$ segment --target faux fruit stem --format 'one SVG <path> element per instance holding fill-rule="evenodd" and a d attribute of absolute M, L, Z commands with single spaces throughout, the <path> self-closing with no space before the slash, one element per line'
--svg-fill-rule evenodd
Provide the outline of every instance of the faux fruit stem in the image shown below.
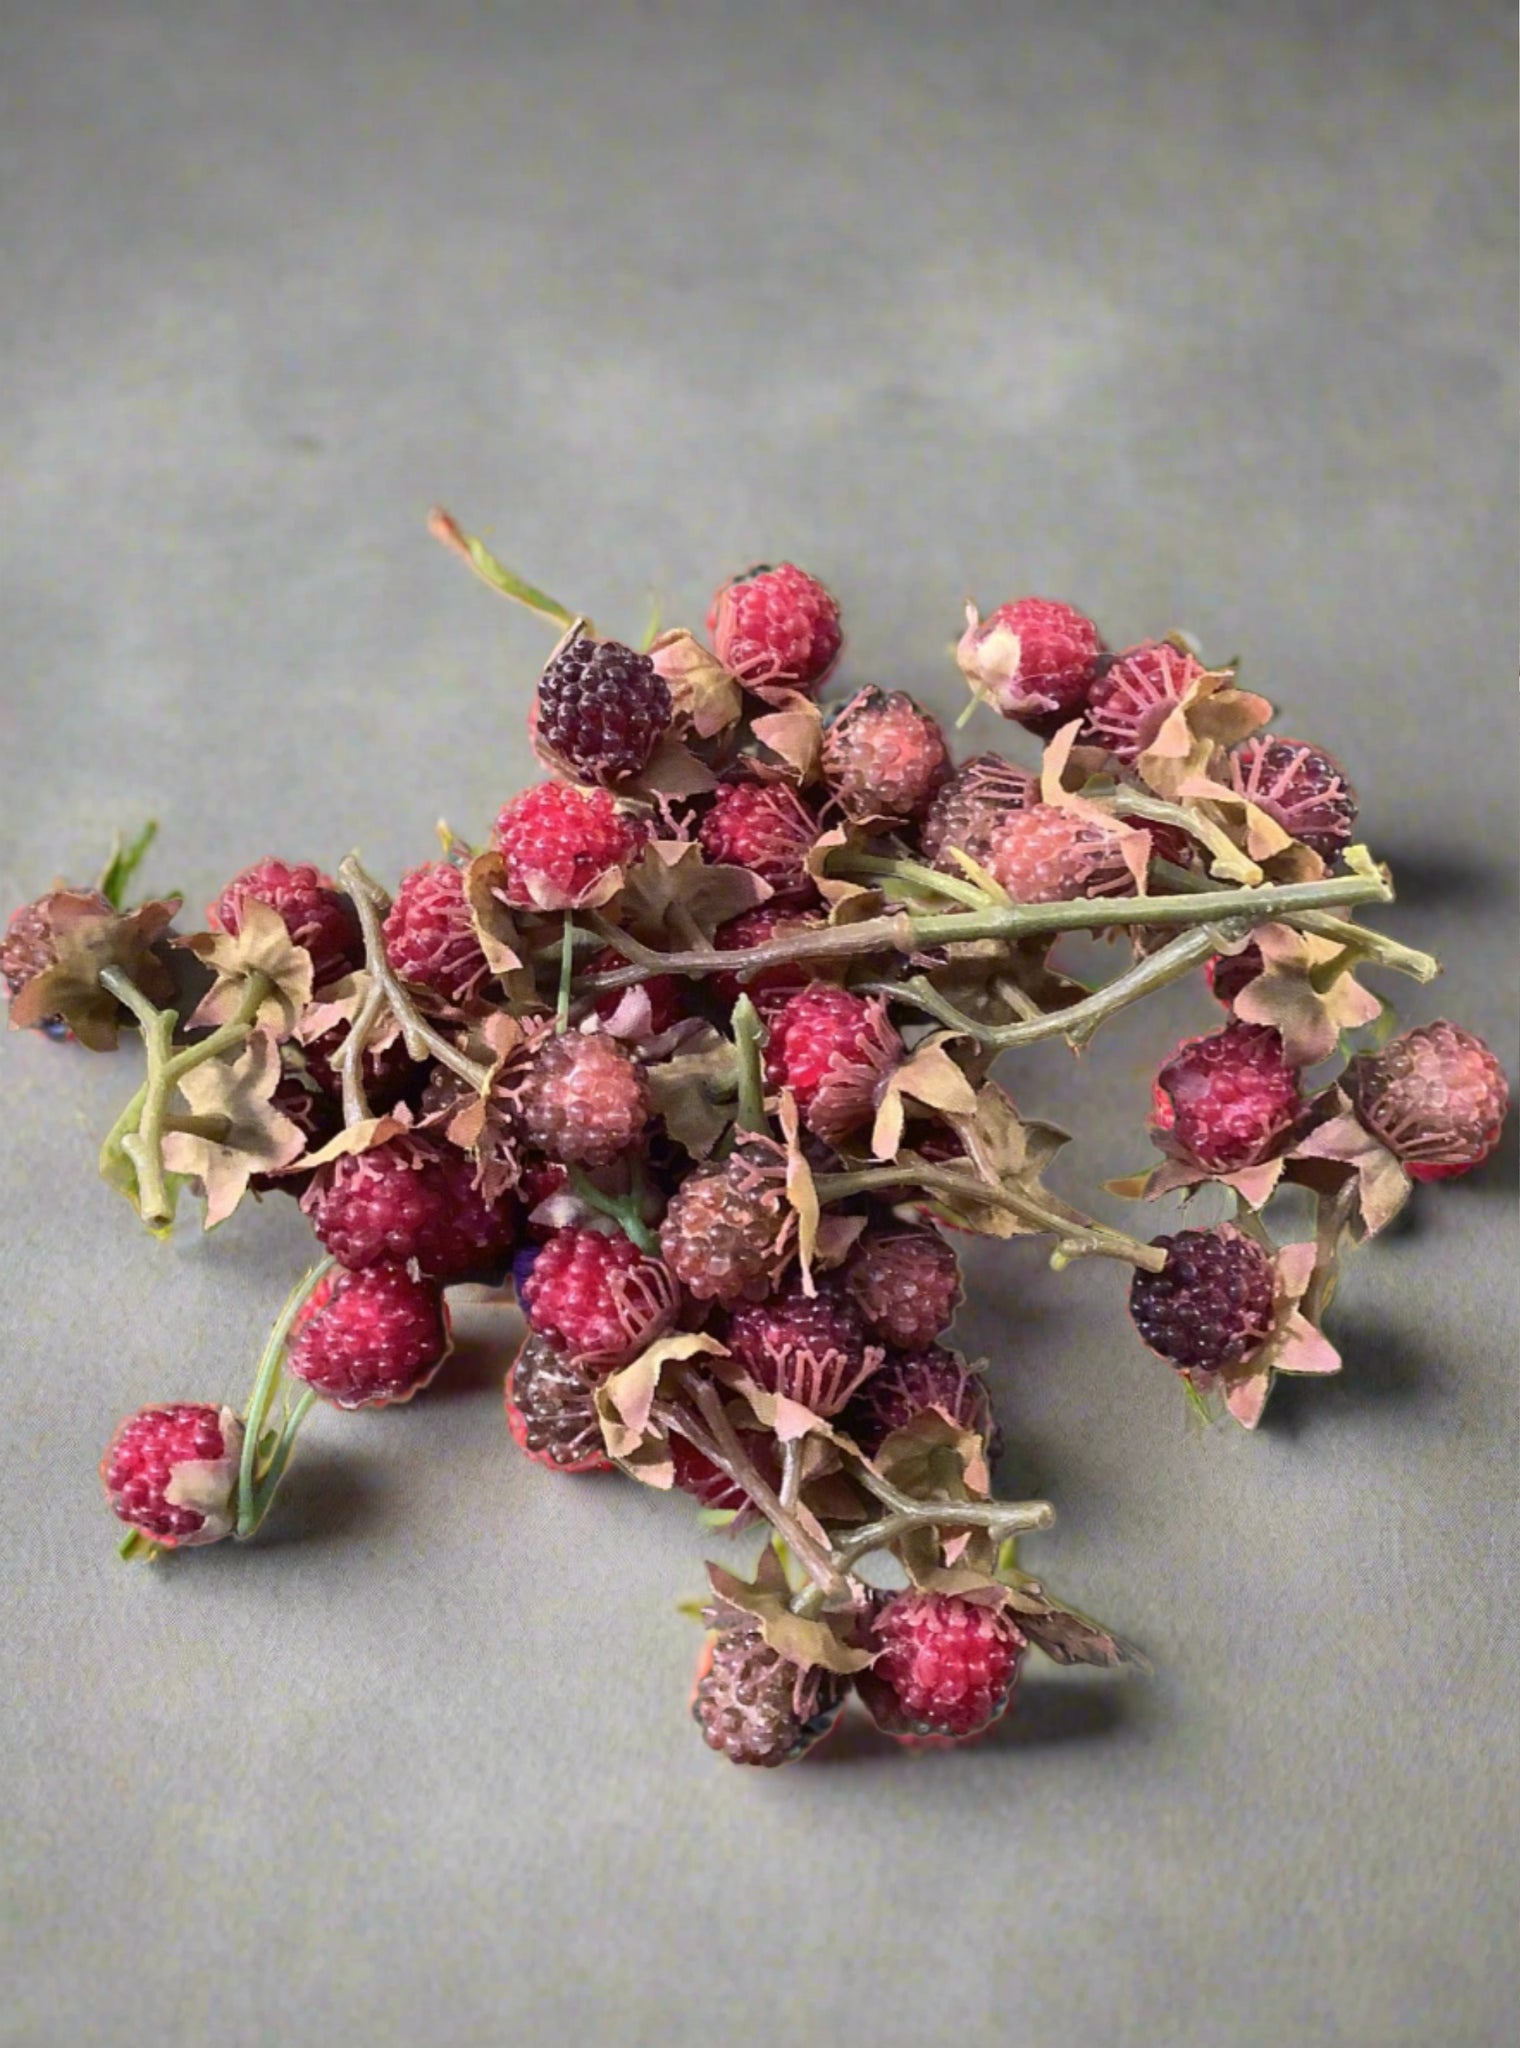
<path fill-rule="evenodd" d="M 1108 1256 L 1152 1272 L 1163 1270 L 1166 1252 L 1087 1218 L 1080 1217 L 1005 1183 L 934 1166 L 915 1157 L 899 1162 L 815 1176 L 814 1184 L 820 1203 L 827 1204 L 861 1193 L 907 1186 L 959 1200 L 1005 1208 L 1021 1217 L 1036 1232 L 1057 1237 L 1056 1255 L 1064 1262 L 1082 1256 Z"/>
<path fill-rule="evenodd" d="M 173 1220 L 162 1156 L 162 1137 L 171 1124 L 169 1104 L 180 1077 L 245 1041 L 273 986 L 261 971 L 247 977 L 235 1016 L 193 1044 L 175 1052 L 172 1046 L 179 1013 L 155 1006 L 120 967 L 106 966 L 101 970 L 100 981 L 139 1021 L 148 1069 L 143 1083 L 126 1105 L 102 1145 L 99 1170 L 107 1180 L 120 1185 L 118 1162 L 124 1159 L 132 1171 L 138 1211 L 149 1228 L 162 1229 Z"/>
<path fill-rule="evenodd" d="M 253 1536 L 269 1508 L 289 1460 L 295 1436 L 311 1404 L 311 1390 L 306 1389 L 287 1420 L 272 1454 L 260 1469 L 259 1446 L 265 1422 L 281 1373 L 290 1332 L 301 1309 L 336 1263 L 328 1256 L 312 1267 L 292 1289 L 272 1327 L 259 1362 L 244 1419 L 244 1436 L 238 1485 L 236 1534 L 240 1539 Z"/>
<path fill-rule="evenodd" d="M 1301 922 L 1305 914 L 1336 906 L 1392 901 L 1392 891 L 1379 875 L 1347 874 L 1312 882 L 1185 892 L 1177 895 L 1092 899 L 1040 904 L 994 904 L 946 912 L 892 913 L 847 925 L 801 929 L 749 949 L 698 948 L 665 954 L 648 947 L 599 916 L 594 922 L 599 935 L 631 964 L 579 979 L 581 990 L 599 992 L 635 985 L 653 971 L 693 976 L 724 972 L 743 974 L 774 966 L 808 962 L 839 962 L 874 952 L 912 952 L 926 947 L 989 939 L 1013 942 L 1030 936 L 1127 926 L 1202 925 L 1240 918 L 1252 925 L 1277 920 Z"/>

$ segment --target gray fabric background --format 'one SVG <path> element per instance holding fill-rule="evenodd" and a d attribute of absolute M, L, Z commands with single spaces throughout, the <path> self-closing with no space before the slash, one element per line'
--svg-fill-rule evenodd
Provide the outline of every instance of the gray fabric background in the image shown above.
<path fill-rule="evenodd" d="M 717 577 L 757 556 L 801 558 L 843 594 L 854 674 L 959 703 L 947 649 L 964 595 L 1070 594 L 1121 640 L 1184 624 L 1343 756 L 1364 794 L 1366 834 L 1403 877 L 1398 931 L 1445 954 L 1445 984 L 1394 992 L 1410 1018 L 1452 1013 L 1515 1057 L 1513 722 L 1515 197 L 1510 10 L 1482 4 L 666 6 L 12 4 L 0 30 L 0 253 L 4 276 L 3 898 L 90 870 L 113 823 L 165 821 L 150 877 L 201 904 L 233 869 L 270 849 L 331 863 L 355 843 L 386 874 L 427 853 L 438 814 L 475 833 L 529 772 L 521 716 L 546 635 L 475 586 L 422 532 L 436 497 L 610 629 L 696 614 Z M 1062 1521 L 1031 1553 L 1057 1586 L 1147 1645 L 1153 1681 L 1034 1671 L 1020 1716 L 971 1752 L 912 1759 L 854 1731 L 798 1772 L 742 1775 L 709 1758 L 683 1714 L 703 1543 L 682 1506 L 612 1482 L 552 1482 L 506 1443 L 498 1387 L 513 1319 L 471 1310 L 449 1379 L 410 1413 L 315 1421 L 277 1517 L 256 1549 L 125 1571 L 92 1472 L 116 1414 L 151 1398 L 239 1396 L 307 1238 L 283 1201 L 159 1246 L 93 1176 L 93 1150 L 134 1070 L 19 1035 L 4 1043 L 3 1641 L 19 1697 L 4 1747 L 7 2044 L 648 2043 L 1018 2043 L 1020 2048 L 1481 2048 L 1510 2039 L 1515 1999 L 1515 1153 L 1418 1210 L 1354 1267 L 1338 1309 L 1344 1380 L 1280 1392 L 1260 1439 L 1188 1427 L 1174 1382 L 1127 1333 L 1115 1268 L 1049 1273 L 1034 1246 L 977 1251 L 962 1340 L 990 1354 L 1012 1438 L 1005 1488 L 1048 1491 Z M 1143 1164 L 1147 1075 L 1175 1037 L 1217 1014 L 1192 990 L 1125 1019 L 1078 1065 L 1046 1048 L 1009 1075 L 1020 1101 L 1075 1128 L 1067 1189 Z"/>

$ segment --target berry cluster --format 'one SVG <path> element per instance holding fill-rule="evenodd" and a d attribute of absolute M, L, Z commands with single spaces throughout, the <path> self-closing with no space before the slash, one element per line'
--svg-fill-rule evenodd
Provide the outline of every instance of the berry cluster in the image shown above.
<path fill-rule="evenodd" d="M 692 1712 L 708 1745 L 737 1762 L 773 1767 L 808 1751 L 854 1696 L 884 1732 L 906 1742 L 963 1741 L 1006 1712 L 1031 1645 L 1058 1662 L 1125 1663 L 1134 1654 L 1018 1568 L 1014 1545 L 1052 1510 L 992 1494 L 1000 1437 L 986 1378 L 950 1341 L 962 1290 L 956 1235 L 1045 1235 L 1056 1267 L 1085 1256 L 1125 1267 L 1134 1328 L 1202 1410 L 1255 1426 L 1276 1373 L 1337 1369 L 1322 1323 L 1344 1247 L 1382 1229 L 1416 1182 L 1466 1173 L 1493 1150 L 1509 1104 L 1505 1074 L 1483 1043 L 1447 1021 L 1389 1035 L 1364 964 L 1430 977 L 1436 963 L 1351 920 L 1356 905 L 1389 901 L 1389 881 L 1355 842 L 1356 797 L 1331 754 L 1268 730 L 1271 707 L 1177 638 L 1114 650 L 1072 606 L 1029 597 L 970 618 L 957 657 L 973 695 L 1044 742 L 1023 764 L 985 751 L 957 766 L 939 721 L 904 692 L 866 687 L 819 705 L 843 648 L 838 603 L 794 564 L 752 568 L 717 592 L 704 641 L 680 628 L 635 651 L 542 597 L 437 514 L 433 529 L 490 583 L 564 629 L 538 681 L 529 730 L 547 779 L 506 800 L 481 846 L 454 840 L 386 891 L 350 855 L 335 870 L 267 857 L 226 883 L 200 932 L 175 933 L 176 901 L 123 902 L 148 833 L 89 888 L 58 887 L 14 913 L 0 951 L 12 1022 L 103 1050 L 136 1027 L 146 1076 L 103 1144 L 101 1172 L 160 1233 L 190 1187 L 215 1226 L 249 1196 L 294 1196 L 323 1254 L 276 1320 L 245 1408 L 178 1402 L 129 1417 L 101 1466 L 129 1556 L 253 1535 L 270 1507 L 310 1405 L 382 1409 L 411 1401 L 449 1358 L 448 1287 L 469 1280 L 525 1321 L 504 1381 L 510 1437 L 550 1473 L 613 1471 L 690 1497 L 708 1525 L 769 1530 L 751 1578 L 714 1564 Z M 1232 1219 L 1141 1239 L 1088 1217 L 1043 1182 L 1060 1136 L 1023 1116 L 990 1072 L 998 1053 L 1057 1036 L 1079 1048 L 1119 1009 L 1193 973 L 1230 1014 L 1161 1063 L 1151 1105 L 1158 1164 L 1113 1188 L 1137 1200 L 1216 1187 Z M 1126 941 L 1110 979 L 1092 991 L 1061 971 L 1062 935 L 1082 930 Z M 1265 1214 L 1285 1187 L 1316 1207 L 1311 1240 L 1274 1244 Z M 904 1583 L 889 1592 L 862 1564 L 886 1558 Z"/>

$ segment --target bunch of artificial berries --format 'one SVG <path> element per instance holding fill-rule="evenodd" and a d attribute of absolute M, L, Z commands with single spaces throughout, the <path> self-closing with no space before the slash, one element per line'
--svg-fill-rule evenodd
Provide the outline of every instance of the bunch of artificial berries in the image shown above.
<path fill-rule="evenodd" d="M 939 721 L 904 692 L 863 687 L 825 714 L 817 701 L 842 652 L 839 606 L 819 582 L 790 564 L 752 569 L 718 591 L 704 640 L 676 629 L 639 652 L 572 622 L 539 679 L 529 729 L 547 778 L 505 803 L 483 849 L 456 842 L 384 893 L 362 870 L 262 859 L 221 890 L 199 935 L 173 936 L 174 901 L 121 907 L 132 860 L 117 858 L 97 889 L 58 888 L 14 914 L 0 951 L 12 1022 L 106 1049 L 129 1024 L 144 1027 L 148 1079 L 107 1141 L 101 1168 L 160 1229 L 187 1182 L 219 1223 L 248 1191 L 296 1196 L 324 1257 L 277 1324 L 246 1411 L 189 1402 L 145 1409 L 120 1425 L 101 1468 L 130 1550 L 170 1551 L 256 1530 L 313 1398 L 347 1410 L 407 1404 L 449 1357 L 448 1287 L 470 1281 L 519 1306 L 526 1326 L 504 1381 L 507 1425 L 529 1460 L 562 1475 L 621 1469 L 694 1498 L 710 1520 L 771 1530 L 753 1582 L 716 1568 L 692 1710 L 707 1742 L 737 1762 L 771 1766 L 801 1755 L 832 1726 L 852 1689 L 881 1728 L 904 1740 L 963 1740 L 1005 1712 L 1031 1642 L 1061 1661 L 1121 1662 L 1122 1644 L 1059 1605 L 1012 1563 L 1011 1536 L 1049 1520 L 1044 1503 L 997 1503 L 987 1489 L 999 1439 L 986 1381 L 949 1341 L 962 1287 L 953 1233 L 1048 1232 L 1058 1254 L 1126 1262 L 1134 1327 L 1202 1402 L 1254 1425 L 1276 1372 L 1335 1369 L 1320 1327 L 1342 1245 L 1380 1229 L 1414 1182 L 1467 1173 L 1494 1149 L 1509 1101 L 1504 1072 L 1482 1041 L 1444 1020 L 1377 1041 L 1378 1001 L 1355 981 L 1356 961 L 1417 961 L 1341 915 L 1389 890 L 1353 841 L 1357 799 L 1330 753 L 1265 730 L 1270 707 L 1170 638 L 1113 652 L 1079 611 L 1033 598 L 970 617 L 957 657 L 974 695 L 1048 744 L 1027 766 L 985 752 L 957 765 Z M 1076 1046 L 1123 1004 L 1198 969 L 1228 1017 L 1159 1067 L 1151 1123 L 1162 1161 L 1130 1194 L 1227 1188 L 1238 1220 L 1140 1241 L 1092 1222 L 1042 1187 L 1052 1134 L 1024 1123 L 987 1071 L 1000 1046 L 1066 1034 Z M 1061 932 L 1080 927 L 1128 940 L 1111 981 L 1094 995 L 1060 972 Z M 1272 1246 L 1261 1213 L 1290 1184 L 1319 1204 L 1315 1243 Z M 908 1579 L 892 1592 L 856 1569 L 875 1553 Z"/>

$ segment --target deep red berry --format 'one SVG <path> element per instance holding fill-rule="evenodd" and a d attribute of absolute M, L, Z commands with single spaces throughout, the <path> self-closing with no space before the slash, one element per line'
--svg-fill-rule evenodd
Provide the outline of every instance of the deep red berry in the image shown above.
<path fill-rule="evenodd" d="M 532 727 L 536 743 L 580 780 L 612 784 L 637 774 L 647 765 L 672 718 L 671 693 L 649 657 L 615 641 L 579 637 L 564 647 L 547 663 L 539 682 Z"/>
<path fill-rule="evenodd" d="M 1339 763 L 1328 753 L 1301 741 L 1270 734 L 1258 734 L 1231 750 L 1227 757 L 1229 785 L 1272 817 L 1284 830 L 1329 862 L 1351 842 L 1359 805 Z"/>
<path fill-rule="evenodd" d="M 451 1349 L 448 1312 L 438 1282 L 417 1277 L 405 1265 L 376 1264 L 357 1272 L 341 1271 L 330 1276 L 308 1302 L 287 1356 L 288 1370 L 341 1408 L 380 1407 L 407 1402 L 433 1379 Z"/>
<path fill-rule="evenodd" d="M 910 1590 L 881 1597 L 871 1625 L 870 1644 L 878 1653 L 870 1669 L 856 1676 L 861 1697 L 878 1724 L 893 1735 L 961 1740 L 984 1730 L 1002 1715 L 1012 1699 L 1027 1641 L 1006 1608 L 944 1593 Z"/>
<path fill-rule="evenodd" d="M 474 926 L 461 868 L 453 861 L 428 862 L 404 875 L 384 923 L 384 940 L 390 965 L 405 982 L 449 1008 L 464 1009 L 476 1004 L 491 973 Z"/>
<path fill-rule="evenodd" d="M 880 999 L 866 999 L 829 983 L 812 982 L 768 1015 L 769 1037 L 765 1052 L 766 1083 L 773 1089 L 791 1089 L 808 1129 L 832 1144 L 871 1120 L 886 1081 L 903 1056 L 903 1045 Z"/>
<path fill-rule="evenodd" d="M 743 1303 L 732 1311 L 728 1339 L 729 1350 L 762 1389 L 796 1402 L 822 1417 L 838 1413 L 863 1379 L 881 1363 L 882 1353 L 867 1343 L 864 1324 L 856 1306 L 840 1289 L 825 1284 L 811 1298 L 796 1284 L 765 1301 Z"/>
<path fill-rule="evenodd" d="M 931 1344 L 950 1324 L 962 1297 L 959 1261 L 953 1248 L 934 1230 L 894 1226 L 869 1232 L 845 1270 L 844 1283 L 862 1313 L 869 1334 L 879 1343 L 910 1352 Z"/>
<path fill-rule="evenodd" d="M 724 1305 L 768 1295 L 787 1259 L 795 1220 L 786 1199 L 784 1162 L 769 1172 L 753 1164 L 746 1148 L 737 1148 L 726 1161 L 697 1168 L 682 1181 L 667 1206 L 660 1232 L 662 1256 L 687 1291 L 698 1302 L 716 1301 Z"/>
<path fill-rule="evenodd" d="M 238 1477 L 244 1434 L 242 1421 L 227 1407 L 181 1403 L 146 1408 L 121 1422 L 101 1462 L 101 1475 L 112 1508 L 119 1518 L 166 1549 L 206 1544 L 228 1536 L 236 1525 Z"/>
<path fill-rule="evenodd" d="M 511 906 L 524 909 L 567 910 L 606 900 L 621 870 L 633 859 L 644 839 L 643 827 L 620 812 L 612 795 L 604 790 L 585 790 L 566 783 L 537 784 L 509 801 L 499 813 L 492 835 L 506 865 L 505 898 Z"/>
<path fill-rule="evenodd" d="M 314 987 L 320 988 L 359 967 L 365 954 L 356 911 L 332 879 L 310 864 L 290 864 L 270 856 L 244 870 L 228 884 L 207 916 L 212 927 L 235 937 L 240 930 L 244 903 L 252 898 L 278 912 L 293 942 L 311 955 Z"/>
<path fill-rule="evenodd" d="M 551 1232 L 534 1259 L 532 1270 L 519 1292 L 530 1327 L 585 1370 L 601 1375 L 625 1364 L 674 1324 L 679 1304 L 679 1287 L 663 1261 L 639 1250 L 627 1237 L 575 1226 Z"/>
<path fill-rule="evenodd" d="M 737 1764 L 770 1768 L 795 1760 L 829 1732 L 838 1716 L 849 1688 L 847 1680 L 816 1666 L 805 1669 L 785 1659 L 767 1644 L 754 1617 L 726 1608 L 708 1610 L 705 1617 L 713 1626 L 699 1659 L 691 1710 L 708 1746 Z"/>
<path fill-rule="evenodd" d="M 419 1270 L 442 1282 L 489 1270 L 509 1256 L 516 1218 L 510 1201 L 486 1202 L 475 1185 L 474 1170 L 466 1156 L 424 1138 L 405 1136 L 319 1168 L 301 1203 L 325 1249 L 351 1270 L 380 1264 L 415 1262 Z"/>
<path fill-rule="evenodd" d="M 1233 1022 L 1213 1034 L 1184 1041 L 1157 1074 L 1154 1097 L 1155 1128 L 1169 1135 L 1176 1149 L 1208 1172 L 1229 1173 L 1271 1158 L 1304 1111 L 1297 1073 L 1286 1061 L 1281 1036 L 1273 1027 Z"/>
<path fill-rule="evenodd" d="M 602 1032 L 571 1032 L 547 1039 L 533 1058 L 517 1095 L 517 1109 L 524 1135 L 531 1145 L 558 1163 L 597 1166 L 609 1164 L 639 1142 L 651 1113 L 650 1091 L 642 1067 L 619 1041 Z"/>
<path fill-rule="evenodd" d="M 819 836 L 819 824 L 788 783 L 741 780 L 721 785 L 698 830 L 703 851 L 710 863 L 746 868 L 768 884 L 776 900 L 795 901 L 813 900 L 817 891 L 804 863 Z"/>
<path fill-rule="evenodd" d="M 1378 1053 L 1361 1055 L 1350 1064 L 1345 1080 L 1360 1120 L 1402 1161 L 1413 1178 L 1424 1181 L 1456 1177 L 1481 1164 L 1496 1147 L 1509 1106 L 1509 1083 L 1497 1058 L 1480 1038 L 1443 1019 L 1398 1035 Z"/>
<path fill-rule="evenodd" d="M 1185 1373 L 1210 1375 L 1249 1360 L 1265 1342 L 1273 1327 L 1276 1275 L 1272 1257 L 1258 1241 L 1228 1225 L 1158 1237 L 1154 1244 L 1166 1252 L 1166 1266 L 1158 1273 L 1136 1270 L 1129 1291 L 1129 1312 L 1144 1345 Z"/>
<path fill-rule="evenodd" d="M 506 1416 L 512 1437 L 531 1459 L 551 1470 L 569 1474 L 612 1470 L 594 1404 L 594 1382 L 581 1368 L 555 1351 L 543 1338 L 530 1331 L 510 1368 L 505 1385 Z"/>
<path fill-rule="evenodd" d="M 754 566 L 722 587 L 715 595 L 707 623 L 718 658 L 746 683 L 785 685 L 811 694 L 817 691 L 836 661 L 843 642 L 838 603 L 824 586 L 792 563 Z"/>
<path fill-rule="evenodd" d="M 795 932 L 822 925 L 822 915 L 797 908 L 768 902 L 718 926 L 714 934 L 714 945 L 725 951 L 749 950 Z M 761 1011 L 805 986 L 810 978 L 807 963 L 792 961 L 754 971 L 742 980 L 738 974 L 724 972 L 713 975 L 710 985 L 717 996 L 731 1005 L 746 991 Z"/>
<path fill-rule="evenodd" d="M 924 859 L 950 873 L 961 872 L 954 855 L 956 848 L 984 867 L 993 832 L 1010 812 L 1026 809 L 1040 800 L 1038 779 L 1025 770 L 988 752 L 962 765 L 934 796 L 919 827 L 919 843 Z"/>
<path fill-rule="evenodd" d="M 984 865 L 1016 903 L 1072 902 L 1084 897 L 1135 893 L 1135 880 L 1123 857 L 1118 831 L 1085 814 L 1041 803 L 1008 815 L 992 830 Z"/>
<path fill-rule="evenodd" d="M 663 1035 L 688 1015 L 686 981 L 674 975 L 651 974 L 628 988 L 607 991 L 594 998 L 594 1012 L 606 1022 L 627 1011 L 629 995 L 637 995 L 647 1006 L 647 1019 L 637 1029 L 639 1041 Z M 613 971 L 628 966 L 626 957 L 610 946 L 600 950 L 587 961 L 585 970 L 589 975 Z"/>
<path fill-rule="evenodd" d="M 1168 715 L 1181 703 L 1188 688 L 1206 673 L 1205 666 L 1190 653 L 1169 640 L 1144 642 L 1115 656 L 1094 681 L 1088 695 L 1084 738 L 1103 746 L 1129 766 L 1151 747 Z"/>
<path fill-rule="evenodd" d="M 841 1415 L 838 1427 L 872 1457 L 890 1434 L 911 1425 L 919 1417 L 934 1410 L 960 1428 L 982 1436 L 990 1459 L 998 1453 L 998 1433 L 985 1380 L 955 1352 L 934 1343 L 913 1351 L 889 1353 L 886 1362 L 864 1382 Z"/>
<path fill-rule="evenodd" d="M 824 735 L 822 773 L 835 801 L 849 818 L 901 825 L 920 816 L 951 772 L 949 749 L 938 721 L 901 690 L 888 694 L 871 686 L 861 691 L 833 719 Z"/>
<path fill-rule="evenodd" d="M 1052 718 L 1070 717 L 1081 709 L 1103 652 L 1103 641 L 1094 623 L 1070 605 L 1029 596 L 1004 605 L 981 621 L 973 614 L 956 652 L 960 666 L 976 693 L 986 697 L 1003 716 L 1027 724 L 1043 724 Z"/>

